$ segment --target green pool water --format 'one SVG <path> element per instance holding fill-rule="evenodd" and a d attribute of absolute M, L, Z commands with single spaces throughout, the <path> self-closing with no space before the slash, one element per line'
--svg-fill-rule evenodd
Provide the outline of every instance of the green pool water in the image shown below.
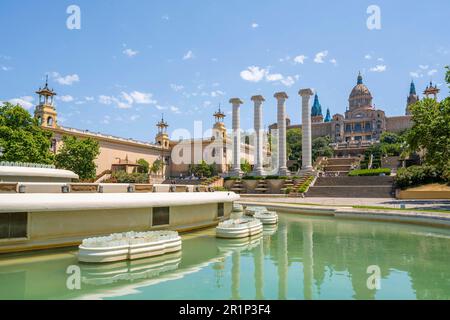
<path fill-rule="evenodd" d="M 183 235 L 183 249 L 181 253 L 156 258 L 100 265 L 78 264 L 76 257 L 76 248 L 0 256 L 0 299 L 450 299 L 450 230 L 432 228 L 401 224 L 320 218 L 289 214 L 280 214 L 280 224 L 274 228 L 265 228 L 264 233 L 261 237 L 236 241 L 214 238 L 214 228 Z M 375 270 L 380 270 L 379 287 L 375 279 L 377 274 Z"/>

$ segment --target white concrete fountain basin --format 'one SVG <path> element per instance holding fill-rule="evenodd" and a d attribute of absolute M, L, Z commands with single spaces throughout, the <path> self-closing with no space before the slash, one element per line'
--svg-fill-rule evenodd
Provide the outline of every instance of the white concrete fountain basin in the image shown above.
<path fill-rule="evenodd" d="M 219 224 L 216 228 L 216 236 L 219 238 L 230 238 L 232 239 L 248 237 L 256 235 L 262 232 L 263 228 L 262 224 L 259 220 L 251 218 L 241 218 L 237 219 L 233 219 L 227 220 Z"/>
<path fill-rule="evenodd" d="M 180 251 L 182 246 L 181 238 L 176 231 L 151 231 L 138 233 L 131 232 L 120 234 L 113 234 L 107 237 L 101 237 L 85 239 L 79 247 L 78 259 L 80 262 L 93 263 L 103 263 L 127 260 L 132 260 L 149 257 L 162 255 L 168 253 Z"/>

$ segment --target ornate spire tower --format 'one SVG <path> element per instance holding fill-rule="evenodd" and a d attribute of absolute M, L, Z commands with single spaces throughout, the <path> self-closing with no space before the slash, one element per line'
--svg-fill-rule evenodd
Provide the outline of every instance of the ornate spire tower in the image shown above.
<path fill-rule="evenodd" d="M 411 115 L 410 108 L 410 106 L 417 102 L 419 99 L 418 95 L 416 94 L 416 90 L 415 85 L 413 81 L 411 81 L 409 95 L 407 98 L 407 103 L 405 115 Z"/>
<path fill-rule="evenodd" d="M 327 108 L 326 116 L 324 120 L 324 122 L 329 122 L 331 121 L 331 117 L 329 108 Z"/>
<path fill-rule="evenodd" d="M 155 139 L 157 144 L 161 146 L 162 146 L 163 149 L 169 149 L 169 138 L 167 132 L 167 128 L 170 126 L 164 120 L 163 114 L 161 119 L 157 124 L 158 132 Z"/>
<path fill-rule="evenodd" d="M 437 99 L 437 94 L 439 93 L 440 89 L 437 88 L 437 85 L 434 85 L 434 87 L 431 80 L 429 86 L 428 85 L 423 93 L 426 97 L 427 98 L 429 98 L 429 95 L 433 95 L 433 97 L 436 101 Z"/>
<path fill-rule="evenodd" d="M 314 97 L 314 102 L 312 107 L 311 110 L 311 120 L 313 123 L 322 122 L 323 122 L 323 119 L 322 108 L 318 98 L 318 96 L 316 93 Z"/>
<path fill-rule="evenodd" d="M 37 120 L 41 126 L 55 128 L 57 127 L 57 113 L 54 104 L 54 98 L 57 94 L 52 90 L 54 89 L 49 89 L 48 84 L 48 74 L 46 77 L 46 82 L 44 88 L 40 88 L 36 93 L 39 97 L 39 104 L 36 106 L 34 115 Z"/>
<path fill-rule="evenodd" d="M 220 105 L 219 103 L 218 111 L 216 111 L 213 115 L 215 119 L 215 122 L 213 128 L 213 138 L 216 139 L 220 139 L 225 140 L 226 138 L 226 128 L 224 123 L 224 119 L 226 116 L 221 110 Z"/>

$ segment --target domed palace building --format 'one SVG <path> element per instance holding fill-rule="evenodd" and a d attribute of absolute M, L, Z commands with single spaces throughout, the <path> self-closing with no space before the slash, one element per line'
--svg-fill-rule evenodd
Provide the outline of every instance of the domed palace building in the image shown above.
<path fill-rule="evenodd" d="M 311 109 L 312 131 L 312 138 L 323 136 L 330 136 L 335 152 L 335 156 L 359 155 L 363 153 L 365 149 L 374 143 L 379 141 L 382 133 L 386 131 L 393 132 L 400 132 L 412 126 L 411 117 L 409 110 L 409 106 L 419 100 L 416 92 L 414 83 L 412 81 L 405 111 L 405 115 L 388 117 L 383 110 L 375 108 L 373 104 L 373 97 L 368 87 L 364 84 L 362 75 L 359 73 L 357 77 L 357 81 L 350 94 L 348 100 L 348 106 L 344 114 L 337 113 L 331 117 L 328 107 L 324 118 L 321 105 L 317 94 L 315 95 L 313 104 Z M 288 124 L 287 128 L 301 128 L 301 125 L 292 124 Z M 268 128 L 273 129 L 277 128 L 275 123 Z"/>

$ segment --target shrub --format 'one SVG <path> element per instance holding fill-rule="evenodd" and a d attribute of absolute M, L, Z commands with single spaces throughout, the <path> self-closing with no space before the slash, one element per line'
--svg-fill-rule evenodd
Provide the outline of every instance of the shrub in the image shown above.
<path fill-rule="evenodd" d="M 245 176 L 241 179 L 246 180 L 260 180 L 264 179 L 263 177 L 259 176 Z"/>
<path fill-rule="evenodd" d="M 224 187 L 220 186 L 216 186 L 214 187 L 213 187 L 215 191 L 227 191 L 229 190 Z"/>
<path fill-rule="evenodd" d="M 406 168 L 400 168 L 397 173 L 395 180 L 396 185 L 400 188 L 404 189 L 408 187 L 431 183 L 440 183 L 448 181 L 449 174 L 447 169 L 444 173 L 434 166 L 430 165 L 423 165 L 421 166 L 416 165 Z"/>
<path fill-rule="evenodd" d="M 391 170 L 388 168 L 378 168 L 374 169 L 365 169 L 353 170 L 348 173 L 348 176 L 377 176 L 381 174 L 384 174 L 389 176 L 391 174 Z"/>
<path fill-rule="evenodd" d="M 148 175 L 143 173 L 128 173 L 124 171 L 117 171 L 112 174 L 110 181 L 118 183 L 148 183 Z"/>
<path fill-rule="evenodd" d="M 278 180 L 280 177 L 277 175 L 268 175 L 264 178 L 267 180 Z"/>
<path fill-rule="evenodd" d="M 290 194 L 292 190 L 292 189 L 293 188 L 289 187 L 285 189 L 285 194 Z"/>
<path fill-rule="evenodd" d="M 230 177 L 226 177 L 225 176 L 224 181 L 232 180 L 231 181 L 241 180 L 241 178 L 236 176 L 231 176 Z"/>
<path fill-rule="evenodd" d="M 297 192 L 300 193 L 305 193 L 308 188 L 313 181 L 314 180 L 314 176 L 310 176 L 297 188 Z"/>

